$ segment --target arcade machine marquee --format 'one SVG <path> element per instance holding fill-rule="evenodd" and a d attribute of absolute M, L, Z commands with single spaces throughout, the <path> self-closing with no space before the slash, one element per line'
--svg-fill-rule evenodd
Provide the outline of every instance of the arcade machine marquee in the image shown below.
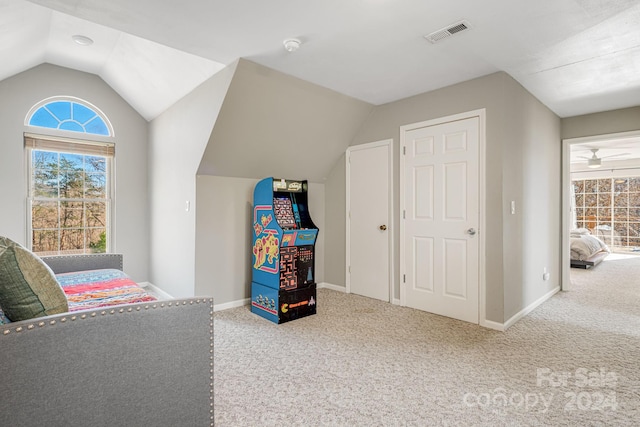
<path fill-rule="evenodd" d="M 254 192 L 253 237 L 252 299 L 251 304 L 252 312 L 276 323 L 281 323 L 316 313 L 315 248 L 318 229 L 312 222 L 308 209 L 307 190 L 308 186 L 307 181 L 266 178 L 257 183 Z"/>

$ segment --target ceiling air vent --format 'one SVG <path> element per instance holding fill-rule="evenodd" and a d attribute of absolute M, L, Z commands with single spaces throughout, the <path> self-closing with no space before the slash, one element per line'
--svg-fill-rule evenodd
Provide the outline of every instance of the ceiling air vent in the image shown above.
<path fill-rule="evenodd" d="M 451 36 L 467 30 L 470 28 L 470 24 L 465 20 L 458 22 L 450 25 L 425 36 L 424 36 L 429 42 L 434 43 L 438 42 L 442 40 Z"/>

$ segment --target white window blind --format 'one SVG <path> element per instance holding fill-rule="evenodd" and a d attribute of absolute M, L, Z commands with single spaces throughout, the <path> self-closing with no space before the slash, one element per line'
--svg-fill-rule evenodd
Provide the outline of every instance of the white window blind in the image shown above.
<path fill-rule="evenodd" d="M 24 138 L 26 148 L 51 151 L 55 151 L 91 155 L 96 155 L 108 157 L 115 157 L 115 144 L 108 142 L 82 141 L 69 138 L 42 136 L 25 133 Z"/>

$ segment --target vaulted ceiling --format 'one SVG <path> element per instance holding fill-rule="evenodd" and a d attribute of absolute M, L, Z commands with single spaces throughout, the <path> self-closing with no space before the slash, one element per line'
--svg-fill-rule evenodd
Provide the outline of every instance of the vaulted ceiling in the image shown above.
<path fill-rule="evenodd" d="M 640 2 L 636 0 L 481 0 L 357 0 L 270 0 L 213 0 L 167 1 L 139 0 L 0 0 L 0 80 L 45 62 L 98 74 L 149 121 L 206 79 L 240 57 L 375 105 L 386 103 L 501 70 L 507 72 L 558 115 L 564 117 L 640 105 Z M 468 29 L 432 45 L 424 36 L 465 19 Z M 286 52 L 282 44 L 286 38 L 298 38 L 302 43 L 298 51 Z M 77 33 L 95 40 L 92 46 L 77 46 L 70 38 Z"/>

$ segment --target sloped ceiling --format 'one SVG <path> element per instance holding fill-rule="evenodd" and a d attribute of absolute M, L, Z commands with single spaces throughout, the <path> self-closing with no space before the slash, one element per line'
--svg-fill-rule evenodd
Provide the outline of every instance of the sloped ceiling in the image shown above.
<path fill-rule="evenodd" d="M 156 117 L 198 85 L 223 68 L 223 64 L 141 38 L 115 29 L 100 25 L 24 1 L 0 0 L 0 58 L 0 80 L 4 79 L 45 62 L 98 75 L 146 119 L 150 120 Z M 95 42 L 90 46 L 82 46 L 74 43 L 71 37 L 76 34 L 87 35 Z"/>
<path fill-rule="evenodd" d="M 132 105 L 153 104 L 166 105 L 159 98 L 188 87 L 195 69 L 195 80 L 214 71 L 219 64 L 229 64 L 238 58 L 245 58 L 265 66 L 376 105 L 418 94 L 498 71 L 505 71 L 561 117 L 565 117 L 638 105 L 640 97 L 640 2 L 633 0 L 602 1 L 598 0 L 405 0 L 401 2 L 386 0 L 271 0 L 192 0 L 188 2 L 173 0 L 30 0 L 36 4 L 116 30 L 125 38 L 107 71 L 99 71 Z M 47 15 L 42 9 L 34 15 L 24 10 L 25 0 L 0 0 L 1 32 L 0 53 L 11 61 L 1 61 L 0 78 L 38 61 L 62 62 L 61 55 L 42 40 L 56 36 L 56 31 L 45 31 L 46 19 L 39 17 L 39 25 L 32 21 L 33 16 Z M 469 21 L 470 29 L 434 45 L 422 37 L 462 19 Z M 171 50 L 151 49 L 139 39 L 130 41 L 131 34 L 177 50 L 164 59 L 158 58 Z M 298 37 L 303 43 L 298 52 L 288 53 L 282 47 L 283 39 Z M 92 28 L 84 28 L 85 35 L 92 36 Z M 144 116 L 153 117 L 153 110 Z"/>
<path fill-rule="evenodd" d="M 239 60 L 234 75 L 198 170 L 198 174 L 230 177 L 261 178 L 268 176 L 305 179 L 319 183 L 324 182 L 326 175 L 343 153 L 374 106 L 369 104 L 246 60 Z"/>

